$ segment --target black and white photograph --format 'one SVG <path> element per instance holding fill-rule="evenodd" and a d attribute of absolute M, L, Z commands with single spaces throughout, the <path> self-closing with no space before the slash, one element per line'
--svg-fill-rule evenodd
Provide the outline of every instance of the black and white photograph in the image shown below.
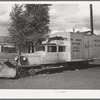
<path fill-rule="evenodd" d="M 13 2 L 7 1 L 5 2 L 0 2 L 0 89 L 0 93 L 2 92 L 1 90 L 20 90 L 45 90 L 44 94 L 45 93 L 51 90 L 53 90 L 55 94 L 59 94 L 59 96 L 66 93 L 68 89 L 69 90 L 86 90 L 86 93 L 88 93 L 88 90 L 100 91 L 100 2 L 57 2 Z M 50 96 L 52 97 L 53 92 Z"/>

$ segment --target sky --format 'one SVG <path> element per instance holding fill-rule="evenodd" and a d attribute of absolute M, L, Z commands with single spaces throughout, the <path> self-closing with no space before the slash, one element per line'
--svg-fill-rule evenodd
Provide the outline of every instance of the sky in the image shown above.
<path fill-rule="evenodd" d="M 51 8 L 50 6 L 50 12 L 49 10 L 50 16 L 50 25 L 51 33 L 54 33 L 60 31 L 73 31 L 73 27 L 75 30 L 76 31 L 86 31 L 90 30 L 90 19 L 89 19 L 90 17 L 89 4 L 81 4 L 83 3 L 79 4 L 80 3 L 76 4 L 77 3 L 73 4 L 52 4 Z M 8 35 L 8 29 L 10 22 L 10 18 L 9 13 L 11 12 L 12 6 L 15 4 L 11 3 L 0 3 L 0 36 L 4 35 L 2 36 Z M 100 34 L 100 3 L 96 4 L 92 4 L 93 6 L 93 13 L 94 27 L 94 31 L 96 34 Z"/>

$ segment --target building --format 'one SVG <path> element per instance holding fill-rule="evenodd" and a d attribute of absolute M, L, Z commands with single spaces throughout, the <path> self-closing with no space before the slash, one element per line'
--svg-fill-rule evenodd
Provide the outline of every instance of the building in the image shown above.
<path fill-rule="evenodd" d="M 0 53 L 16 53 L 16 49 L 14 45 L 11 41 L 9 36 L 0 36 Z"/>

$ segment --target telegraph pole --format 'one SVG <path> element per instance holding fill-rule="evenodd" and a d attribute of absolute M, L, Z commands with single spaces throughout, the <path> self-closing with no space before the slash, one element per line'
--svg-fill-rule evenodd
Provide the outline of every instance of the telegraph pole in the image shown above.
<path fill-rule="evenodd" d="M 92 4 L 90 4 L 90 24 L 91 30 L 91 34 L 94 34 L 93 25 L 93 13 Z"/>

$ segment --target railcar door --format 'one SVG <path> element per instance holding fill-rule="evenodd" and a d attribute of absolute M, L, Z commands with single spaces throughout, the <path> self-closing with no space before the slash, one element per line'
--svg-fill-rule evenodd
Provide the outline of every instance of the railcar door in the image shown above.
<path fill-rule="evenodd" d="M 57 60 L 58 63 L 62 63 L 66 61 L 67 57 L 66 59 L 66 46 L 58 46 L 58 49 Z"/>
<path fill-rule="evenodd" d="M 92 41 L 92 35 L 85 35 L 84 38 L 84 58 L 87 59 L 92 59 L 93 57 L 93 41 L 92 43 L 93 39 Z"/>
<path fill-rule="evenodd" d="M 89 46 L 88 37 L 87 35 L 84 35 L 84 58 L 87 59 L 88 59 L 89 55 L 89 48 L 88 50 Z"/>
<path fill-rule="evenodd" d="M 93 42 L 92 35 L 90 35 L 88 36 L 89 48 L 89 59 L 92 59 L 93 57 Z"/>
<path fill-rule="evenodd" d="M 57 63 L 57 46 L 55 45 L 47 45 L 47 51 L 45 60 L 45 64 L 53 64 Z"/>

